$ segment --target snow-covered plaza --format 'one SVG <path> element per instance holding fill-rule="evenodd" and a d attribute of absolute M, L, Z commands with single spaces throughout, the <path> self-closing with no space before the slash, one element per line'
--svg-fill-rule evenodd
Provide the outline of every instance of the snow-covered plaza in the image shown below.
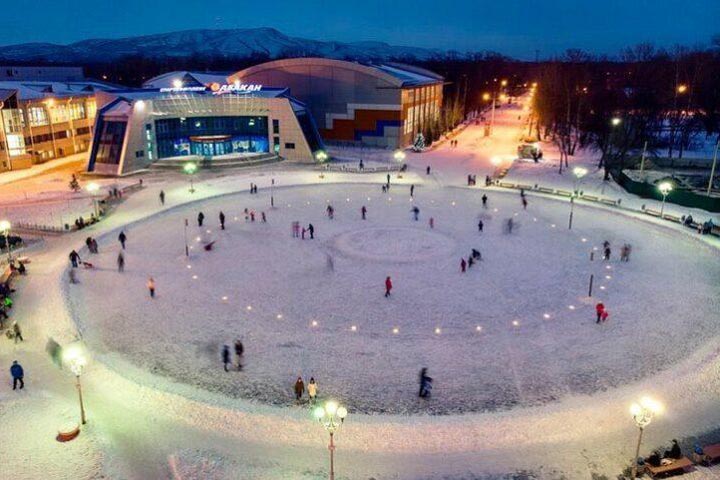
<path fill-rule="evenodd" d="M 489 139 L 473 124 L 458 134 L 459 145 L 407 156 L 409 170 L 400 177 L 392 173 L 390 192 L 381 192 L 386 173 L 355 174 L 281 165 L 221 174 L 198 174 L 192 195 L 185 177 L 165 173 L 144 175 L 144 187 L 129 195 L 102 222 L 76 233 L 48 237 L 20 253 L 30 258 L 29 275 L 18 279 L 12 315 L 22 323 L 25 341 L 0 343 L 0 363 L 23 362 L 27 387 L 19 392 L 0 389 L 0 423 L 8 428 L 13 447 L 0 449 L 0 466 L 14 478 L 327 479 L 327 433 L 312 417 L 310 404 L 294 401 L 293 385 L 298 376 L 317 379 L 320 400 L 336 399 L 349 409 L 348 419 L 336 436 L 336 479 L 614 479 L 630 462 L 638 432 L 627 407 L 647 394 L 666 406 L 645 432 L 643 452 L 712 431 L 720 423 L 717 330 L 720 268 L 717 239 L 637 212 L 641 202 L 657 209 L 659 203 L 627 195 L 592 169 L 582 189 L 620 198 L 635 211 L 583 202 L 575 203 L 572 229 L 568 229 L 569 201 L 529 192 L 524 210 L 519 192 L 479 185 L 498 168 L 491 158 L 512 153 L 521 127 L 515 120 L 518 110 L 499 111 L 497 132 Z M 77 439 L 63 444 L 55 439 L 59 428 L 79 417 L 73 375 L 56 367 L 46 354 L 50 341 L 65 345 L 81 338 L 89 359 L 82 381 L 88 421 Z M 570 189 L 573 180 L 556 174 L 549 162 L 512 167 L 506 179 Z M 224 371 L 220 350 L 240 338 L 245 346 L 242 370 Z M 68 282 L 68 253 L 75 248 L 94 268 L 76 270 L 78 283 Z M 418 373 L 425 366 L 434 380 L 431 398 L 418 399 Z M 314 226 L 314 238 L 293 238 L 291 224 L 297 221 L 303 227 Z M 117 272 L 120 231 L 126 232 L 125 272 Z M 459 261 L 477 249 L 483 257 L 463 273 Z M 594 305 L 602 301 L 610 314 L 606 322 L 597 325 Z M 89 254 L 83 245 L 87 236 L 98 238 L 99 254 Z M 713 479 L 711 470 L 699 468 L 688 478 Z M 619 260 L 622 245 L 633 245 L 628 263 Z M 592 157 L 580 155 L 570 161 L 592 168 Z M 155 280 L 156 297 L 151 300 L 146 286 L 149 276 Z M 478 174 L 478 186 L 465 186 L 467 173 Z M 688 210 L 668 204 L 665 211 L 680 216 Z M 610 260 L 601 259 L 604 241 L 611 243 Z M 387 276 L 394 285 L 389 299 L 384 296 Z M 226 229 L 220 230 L 219 211 L 226 215 Z M 247 193 L 251 182 L 259 186 L 258 195 Z M 199 211 L 205 214 L 202 229 L 196 224 Z M 12 185 L 17 195 L 29 184 Z M 327 205 L 334 207 L 334 219 L 327 218 Z"/>

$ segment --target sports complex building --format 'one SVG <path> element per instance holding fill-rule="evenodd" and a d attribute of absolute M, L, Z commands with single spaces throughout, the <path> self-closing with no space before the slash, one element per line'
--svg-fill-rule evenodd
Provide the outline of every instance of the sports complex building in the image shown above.
<path fill-rule="evenodd" d="M 99 91 L 117 88 L 109 84 L 85 78 L 81 67 L 50 67 L 0 66 L 0 172 L 23 169 L 57 158 L 87 151 L 91 142 L 96 110 L 95 94 Z"/>
<path fill-rule="evenodd" d="M 440 75 L 424 69 L 399 63 L 368 64 L 323 58 L 295 58 L 268 62 L 239 71 L 228 78 L 230 82 L 238 80 L 243 83 L 286 87 L 294 97 L 308 105 L 321 135 L 326 142 L 357 144 L 389 148 L 402 148 L 411 144 L 428 123 L 438 118 L 442 104 L 444 79 Z"/>
<path fill-rule="evenodd" d="M 407 65 L 393 64 L 372 65 L 318 58 L 301 58 L 269 62 L 231 74 L 224 72 L 170 72 L 148 80 L 141 89 L 107 91 L 98 94 L 98 113 L 87 171 L 103 174 L 123 175 L 147 168 L 177 167 L 190 160 L 203 167 L 226 166 L 263 162 L 276 158 L 299 162 L 314 162 L 327 142 L 359 144 L 385 148 L 401 148 L 410 144 L 427 123 L 438 117 L 442 103 L 443 78 L 431 72 Z"/>

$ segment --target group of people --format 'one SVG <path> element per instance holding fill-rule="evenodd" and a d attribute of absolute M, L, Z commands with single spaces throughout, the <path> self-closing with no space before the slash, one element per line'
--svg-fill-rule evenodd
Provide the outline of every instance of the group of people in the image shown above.
<path fill-rule="evenodd" d="M 649 456 L 644 459 L 644 463 L 648 464 L 655 467 L 658 467 L 666 463 L 670 463 L 683 457 L 682 451 L 676 439 L 673 438 L 671 448 L 662 453 L 658 450 L 656 450 Z"/>
<path fill-rule="evenodd" d="M 475 186 L 476 184 L 476 175 L 470 174 L 468 174 L 467 177 L 467 185 L 470 186 Z"/>
<path fill-rule="evenodd" d="M 712 219 L 709 219 L 702 223 L 696 223 L 693 218 L 691 214 L 681 217 L 682 224 L 687 227 L 692 228 L 697 228 L 698 233 L 704 235 L 711 234 L 715 225 Z"/>
<path fill-rule="evenodd" d="M 458 145 L 458 141 L 459 140 L 454 139 L 450 140 L 450 145 L 452 148 L 456 148 Z"/>
<path fill-rule="evenodd" d="M 310 239 L 314 239 L 315 228 L 312 223 L 309 223 L 307 227 L 301 227 L 300 222 L 298 221 L 293 221 L 291 225 L 292 233 L 292 238 L 300 238 L 304 240 L 306 237 L 306 233 Z"/>
<path fill-rule="evenodd" d="M 237 339 L 234 344 L 234 348 L 235 354 L 237 361 L 236 367 L 238 371 L 241 371 L 243 367 L 242 362 L 244 351 L 244 346 L 241 340 Z M 229 345 L 224 345 L 222 349 L 222 359 L 225 372 L 229 372 L 232 361 L 230 349 Z"/>
<path fill-rule="evenodd" d="M 298 376 L 293 388 L 295 396 L 296 402 L 301 403 L 304 392 L 308 392 L 307 393 L 310 403 L 315 403 L 318 391 L 317 383 L 312 376 L 306 386 L 301 376 Z"/>
<path fill-rule="evenodd" d="M 252 194 L 257 194 L 258 192 L 258 188 L 256 184 L 252 183 L 250 185 L 250 189 L 249 193 Z"/>
<path fill-rule="evenodd" d="M 87 237 L 85 243 L 88 250 L 91 254 L 98 254 L 98 245 L 96 240 L 92 237 Z"/>
<path fill-rule="evenodd" d="M 471 268 L 476 262 L 482 259 L 480 251 L 475 248 L 471 249 L 471 253 L 468 257 L 466 262 L 464 257 L 461 258 L 460 267 L 461 273 L 465 273 L 467 269 Z"/>

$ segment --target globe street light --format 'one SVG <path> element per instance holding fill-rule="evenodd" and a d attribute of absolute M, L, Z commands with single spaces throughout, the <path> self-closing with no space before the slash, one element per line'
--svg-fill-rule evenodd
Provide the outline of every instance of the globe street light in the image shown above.
<path fill-rule="evenodd" d="M 330 438 L 328 449 L 330 453 L 330 465 L 329 480 L 334 480 L 334 452 L 335 448 L 334 441 L 334 433 L 339 429 L 348 413 L 346 408 L 338 405 L 336 401 L 327 401 L 324 406 L 319 406 L 314 409 L 313 414 L 320 424 L 329 432 Z"/>
<path fill-rule="evenodd" d="M 0 223 L 0 232 L 5 238 L 5 246 L 7 250 L 7 254 L 8 264 L 12 264 L 12 259 L 10 241 L 10 237 L 11 223 L 7 220 L 2 220 Z"/>
<path fill-rule="evenodd" d="M 327 153 L 321 150 L 317 152 L 315 156 L 317 161 L 321 163 L 325 162 L 328 158 L 328 157 Z"/>
<path fill-rule="evenodd" d="M 611 125 L 614 126 L 619 126 L 622 121 L 622 119 L 618 117 L 613 117 L 611 120 Z"/>
<path fill-rule="evenodd" d="M 574 181 L 574 189 L 570 199 L 570 206 L 571 204 L 569 219 L 569 229 L 572 229 L 572 224 L 574 209 L 574 201 L 575 197 L 579 196 L 578 187 L 578 181 L 588 173 L 587 169 L 582 167 L 576 167 L 573 169 Z"/>
<path fill-rule="evenodd" d="M 637 478 L 638 459 L 644 428 L 650 424 L 654 415 L 662 411 L 662 405 L 656 401 L 648 397 L 643 397 L 639 403 L 634 403 L 631 405 L 630 412 L 635 422 L 639 429 L 639 435 L 632 467 L 631 478 L 633 480 Z"/>
<path fill-rule="evenodd" d="M 662 203 L 661 207 L 660 218 L 663 218 L 664 209 L 666 201 L 667 196 L 673 189 L 672 183 L 668 182 L 663 182 L 658 185 L 658 189 L 663 197 Z"/>
<path fill-rule="evenodd" d="M 100 190 L 100 186 L 96 183 L 92 182 L 86 186 L 87 191 L 91 193 L 93 202 L 93 207 L 96 219 L 99 219 L 100 215 L 98 202 L 96 196 L 97 192 Z"/>
<path fill-rule="evenodd" d="M 67 364 L 72 372 L 76 377 L 76 387 L 78 392 L 81 416 L 81 423 L 86 425 L 86 420 L 80 377 L 84 368 L 87 364 L 87 360 L 84 354 L 84 350 L 80 344 L 76 342 L 67 346 L 63 350 L 63 364 Z"/>
<path fill-rule="evenodd" d="M 193 162 L 187 162 L 183 167 L 183 171 L 187 174 L 189 175 L 190 187 L 189 191 L 190 193 L 194 193 L 195 191 L 193 183 L 193 175 L 196 173 L 197 169 L 197 164 Z"/>

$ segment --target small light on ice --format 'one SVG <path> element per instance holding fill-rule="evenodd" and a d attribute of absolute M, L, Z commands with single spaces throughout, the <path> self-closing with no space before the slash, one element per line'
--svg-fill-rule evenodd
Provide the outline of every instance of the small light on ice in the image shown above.
<path fill-rule="evenodd" d="M 587 242 L 587 239 L 586 238 L 582 238 L 581 240 L 583 243 Z"/>
<path fill-rule="evenodd" d="M 281 314 L 277 314 L 276 318 L 278 319 L 282 319 L 283 317 L 283 315 Z"/>
<path fill-rule="evenodd" d="M 198 276 L 197 275 L 193 275 L 192 278 L 194 279 L 198 279 Z"/>
<path fill-rule="evenodd" d="M 191 265 L 187 265 L 187 269 L 191 269 L 193 267 Z"/>
<path fill-rule="evenodd" d="M 607 265 L 606 268 L 608 270 L 610 270 L 612 267 L 609 265 Z"/>
<path fill-rule="evenodd" d="M 394 327 L 392 330 L 393 335 L 394 334 L 398 334 L 399 333 L 399 329 L 398 327 Z"/>
<path fill-rule="evenodd" d="M 543 317 L 546 319 L 549 319 L 550 318 L 550 314 L 546 313 L 544 315 L 543 313 Z"/>
<path fill-rule="evenodd" d="M 533 220 L 535 222 L 537 222 L 537 218 L 534 217 Z"/>
<path fill-rule="evenodd" d="M 247 305 L 246 309 L 249 311 L 251 311 L 253 307 L 251 305 Z"/>
<path fill-rule="evenodd" d="M 210 234 L 211 232 L 212 231 L 208 229 L 207 231 L 206 229 L 206 233 Z"/>
<path fill-rule="evenodd" d="M 555 224 L 551 224 L 551 228 L 555 228 L 557 226 Z"/>
<path fill-rule="evenodd" d="M 517 320 L 513 320 L 512 323 L 512 325 L 516 327 L 519 326 L 519 321 Z"/>
<path fill-rule="evenodd" d="M 311 323 L 312 328 L 313 327 L 317 327 L 318 326 L 318 322 L 315 320 L 314 319 Z"/>
<path fill-rule="evenodd" d="M 357 331 L 357 327 L 356 325 L 352 325 L 350 329 L 351 329 L 351 331 L 355 332 Z"/>
<path fill-rule="evenodd" d="M 609 280 L 612 278 L 610 275 L 606 275 L 605 278 Z"/>
<path fill-rule="evenodd" d="M 600 286 L 601 291 L 602 290 L 605 290 L 605 286 Z"/>
<path fill-rule="evenodd" d="M 455 206 L 456 204 L 455 200 L 454 202 L 453 200 L 451 203 L 452 206 Z"/>
<path fill-rule="evenodd" d="M 567 307 L 571 310 L 575 310 L 575 306 L 574 305 L 570 305 Z"/>
<path fill-rule="evenodd" d="M 202 241 L 201 240 L 201 237 L 197 237 L 196 240 L 198 242 Z"/>
<path fill-rule="evenodd" d="M 498 212 L 498 209 L 496 208 L 493 209 L 494 212 Z"/>
<path fill-rule="evenodd" d="M 223 296 L 222 299 L 223 301 L 227 301 L 228 299 L 228 297 L 227 296 Z"/>
<path fill-rule="evenodd" d="M 482 326 L 478 325 L 477 327 L 476 325 L 476 330 L 477 332 L 481 332 L 482 330 Z"/>
<path fill-rule="evenodd" d="M 441 333 L 441 329 L 438 327 L 436 327 L 434 331 L 436 333 L 434 334 L 439 334 Z"/>

